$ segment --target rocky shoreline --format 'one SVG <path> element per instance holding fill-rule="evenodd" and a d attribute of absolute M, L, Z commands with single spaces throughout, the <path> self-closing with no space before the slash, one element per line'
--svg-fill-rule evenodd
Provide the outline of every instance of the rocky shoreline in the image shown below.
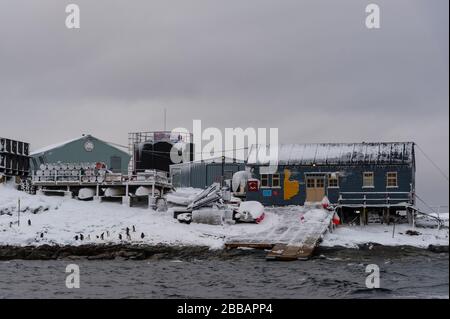
<path fill-rule="evenodd" d="M 11 260 L 15 259 L 28 260 L 46 260 L 69 259 L 106 260 L 110 260 L 118 258 L 134 260 L 176 258 L 188 258 L 191 256 L 199 257 L 215 253 L 205 246 L 188 246 L 190 247 L 158 245 L 153 246 L 139 245 L 92 245 L 70 246 L 45 245 L 39 246 L 0 246 L 0 260 Z"/>
<path fill-rule="evenodd" d="M 35 246 L 0 246 L 0 261 L 19 260 L 53 260 L 64 259 L 75 260 L 79 259 L 94 260 L 111 260 L 115 259 L 136 260 L 185 259 L 183 260 L 196 259 L 208 259 L 213 258 L 224 259 L 228 259 L 251 254 L 260 254 L 264 256 L 264 251 L 235 249 L 231 250 L 226 249 L 212 250 L 206 246 L 180 246 L 158 245 L 112 245 L 92 245 L 70 246 L 47 245 Z M 316 255 L 332 251 L 339 251 L 358 250 L 365 251 L 369 250 L 374 251 L 387 250 L 392 251 L 405 249 L 412 250 L 425 250 L 437 253 L 448 253 L 449 246 L 442 246 L 430 245 L 426 249 L 408 246 L 384 246 L 373 243 L 368 243 L 359 246 L 357 249 L 353 248 L 339 247 L 319 247 L 316 252 Z"/>

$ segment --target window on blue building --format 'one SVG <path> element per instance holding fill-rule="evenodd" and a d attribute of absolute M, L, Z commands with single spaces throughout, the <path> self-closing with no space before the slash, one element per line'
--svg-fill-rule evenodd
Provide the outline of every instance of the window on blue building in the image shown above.
<path fill-rule="evenodd" d="M 269 175 L 267 174 L 261 174 L 261 187 L 270 187 L 269 182 Z"/>
<path fill-rule="evenodd" d="M 392 188 L 398 187 L 398 179 L 397 172 L 388 172 L 387 175 L 387 187 L 394 187 Z"/>
<path fill-rule="evenodd" d="M 366 188 L 373 188 L 374 186 L 374 173 L 372 172 L 364 172 L 363 175 L 363 187 Z"/>
<path fill-rule="evenodd" d="M 279 188 L 280 186 L 280 175 L 278 174 L 273 174 L 272 177 L 272 187 L 275 188 Z"/>
<path fill-rule="evenodd" d="M 339 186 L 338 178 L 336 174 L 330 174 L 330 175 L 328 179 L 328 187 L 331 188 L 338 188 Z"/>

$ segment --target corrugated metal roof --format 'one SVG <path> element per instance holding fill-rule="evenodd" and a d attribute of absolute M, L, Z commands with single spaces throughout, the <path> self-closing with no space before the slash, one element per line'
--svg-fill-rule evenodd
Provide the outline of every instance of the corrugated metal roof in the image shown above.
<path fill-rule="evenodd" d="M 338 165 L 361 164 L 408 164 L 414 161 L 414 142 L 385 142 L 383 143 L 329 143 L 307 144 L 284 144 L 278 145 L 278 165 Z M 260 154 L 274 154 L 275 150 L 274 145 L 253 145 L 250 150 L 247 163 L 251 165 L 263 165 L 268 164 L 268 157 Z"/>

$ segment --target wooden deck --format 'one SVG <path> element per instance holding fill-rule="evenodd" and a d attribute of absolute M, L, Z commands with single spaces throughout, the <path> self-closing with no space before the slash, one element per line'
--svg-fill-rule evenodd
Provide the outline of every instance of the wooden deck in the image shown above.
<path fill-rule="evenodd" d="M 232 237 L 225 245 L 228 249 L 241 247 L 270 250 L 265 258 L 268 260 L 278 260 L 282 261 L 305 260 L 311 256 L 319 243 L 322 237 L 327 231 L 331 224 L 333 213 L 321 209 L 311 208 L 304 211 L 279 212 L 282 218 L 279 226 L 264 232 L 258 233 L 250 238 L 240 237 Z"/>

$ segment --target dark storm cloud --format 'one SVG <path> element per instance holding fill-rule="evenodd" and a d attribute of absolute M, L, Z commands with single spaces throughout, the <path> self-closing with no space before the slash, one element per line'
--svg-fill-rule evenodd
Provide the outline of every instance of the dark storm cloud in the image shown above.
<path fill-rule="evenodd" d="M 192 0 L 174 1 L 70 1 L 81 6 L 81 30 L 65 29 L 65 1 L 3 0 L 0 4 L 0 85 L 1 135 L 17 136 L 30 141 L 37 147 L 89 132 L 109 140 L 126 143 L 128 131 L 162 129 L 162 110 L 167 107 L 170 127 L 191 127 L 192 119 L 202 119 L 205 126 L 228 127 L 279 127 L 282 141 L 289 142 L 397 140 L 415 140 L 448 172 L 448 4 L 446 0 L 424 1 L 373 1 L 381 6 L 381 30 L 367 30 L 364 25 L 366 1 L 274 1 L 263 0 L 227 1 Z M 435 201 L 448 202 L 448 184 L 421 158 L 418 169 L 419 186 Z M 443 189 L 436 195 L 433 188 Z"/>

